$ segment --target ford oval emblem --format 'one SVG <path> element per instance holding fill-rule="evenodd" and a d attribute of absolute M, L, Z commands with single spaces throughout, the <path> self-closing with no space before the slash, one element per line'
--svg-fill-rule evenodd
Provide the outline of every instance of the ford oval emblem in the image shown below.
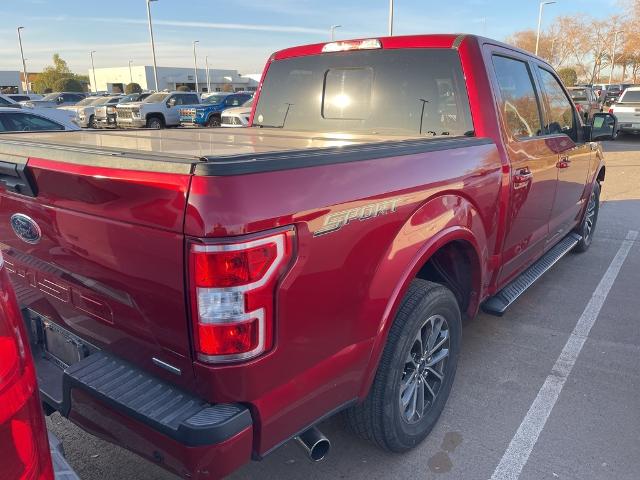
<path fill-rule="evenodd" d="M 41 230 L 38 224 L 33 219 L 26 215 L 19 213 L 17 213 L 11 216 L 10 221 L 11 226 L 15 234 L 23 241 L 30 244 L 37 244 L 41 238 Z"/>

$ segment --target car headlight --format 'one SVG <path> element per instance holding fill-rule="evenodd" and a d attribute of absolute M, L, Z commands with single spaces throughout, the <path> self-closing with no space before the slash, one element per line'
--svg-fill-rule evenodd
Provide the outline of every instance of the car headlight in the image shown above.
<path fill-rule="evenodd" d="M 116 108 L 114 107 L 107 107 L 106 111 L 107 111 L 108 114 L 112 114 L 116 113 Z"/>
<path fill-rule="evenodd" d="M 201 118 L 204 117 L 205 112 L 200 110 L 197 110 L 196 112 L 196 116 Z"/>
<path fill-rule="evenodd" d="M 140 118 L 141 116 L 141 112 L 139 111 L 132 111 L 132 116 L 136 118 Z"/>

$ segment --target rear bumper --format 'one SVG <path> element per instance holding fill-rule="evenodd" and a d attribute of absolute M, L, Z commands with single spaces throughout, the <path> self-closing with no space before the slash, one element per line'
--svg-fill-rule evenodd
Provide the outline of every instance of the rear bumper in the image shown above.
<path fill-rule="evenodd" d="M 72 420 L 86 430 L 133 451 L 181 475 L 186 473 L 195 478 L 217 478 L 233 471 L 251 459 L 253 430 L 251 413 L 241 404 L 212 404 L 155 377 L 127 362 L 100 350 L 65 368 L 46 356 L 35 335 L 33 348 L 41 396 L 44 403 Z M 29 319 L 31 332 L 37 331 L 37 320 Z"/>

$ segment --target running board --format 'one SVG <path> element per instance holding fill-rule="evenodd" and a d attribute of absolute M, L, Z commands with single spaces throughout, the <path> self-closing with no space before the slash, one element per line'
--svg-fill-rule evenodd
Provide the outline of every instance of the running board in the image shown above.
<path fill-rule="evenodd" d="M 485 301 L 482 306 L 482 310 L 487 313 L 493 315 L 502 316 L 508 307 L 515 302 L 517 298 L 531 286 L 558 261 L 573 249 L 581 239 L 579 235 L 572 233 L 564 238 L 521 274 L 507 285 L 499 292 Z"/>

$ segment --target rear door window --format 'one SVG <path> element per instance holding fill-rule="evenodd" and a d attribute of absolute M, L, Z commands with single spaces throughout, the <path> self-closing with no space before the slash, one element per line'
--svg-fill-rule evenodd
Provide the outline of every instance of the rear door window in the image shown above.
<path fill-rule="evenodd" d="M 253 125 L 307 131 L 423 136 L 449 136 L 474 135 L 465 82 L 458 53 L 454 49 L 417 48 L 413 49 L 386 49 L 337 52 L 291 58 L 276 61 L 271 64 L 263 86 L 264 95 L 259 97 Z"/>
<path fill-rule="evenodd" d="M 538 99 L 529 67 L 526 62 L 503 56 L 493 55 L 493 63 L 500 92 L 501 106 L 505 127 L 512 137 L 516 139 L 528 138 L 542 135 L 541 118 Z"/>

